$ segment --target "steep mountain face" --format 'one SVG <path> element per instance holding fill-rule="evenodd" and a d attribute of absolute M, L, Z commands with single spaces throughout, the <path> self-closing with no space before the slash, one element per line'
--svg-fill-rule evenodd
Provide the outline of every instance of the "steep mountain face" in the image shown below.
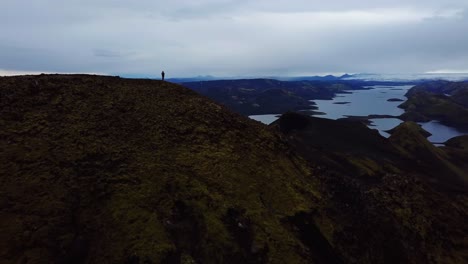
<path fill-rule="evenodd" d="M 44 75 L 0 78 L 0 146 L 1 151 L 0 174 L 0 258 L 3 263 L 281 263 L 305 263 L 314 257 L 295 233 L 295 222 L 291 220 L 295 215 L 314 207 L 318 198 L 310 170 L 302 159 L 293 155 L 278 135 L 262 125 L 233 113 L 185 88 L 164 82 L 145 80 L 129 80 L 111 77 L 75 75 L 65 76 Z"/>
<path fill-rule="evenodd" d="M 379 136 L 376 131 L 370 130 L 360 123 L 328 120 L 291 113 L 287 113 L 271 125 L 282 132 L 289 143 L 314 167 L 319 179 L 324 205 L 309 215 L 332 246 L 336 254 L 340 255 L 349 263 L 459 263 L 466 262 L 468 245 L 466 238 L 468 227 L 465 222 L 468 216 L 467 184 L 468 170 L 456 162 L 455 157 L 462 159 L 466 156 L 467 152 L 449 147 L 442 149 L 437 148 L 427 141 L 421 128 L 413 123 L 405 123 L 396 129 L 389 140 Z"/>
<path fill-rule="evenodd" d="M 283 115 L 271 128 L 236 114 L 186 88 L 165 82 L 82 75 L 43 75 L 0 78 L 0 258 L 4 263 L 464 263 L 468 258 L 467 191 L 465 187 L 467 150 L 464 137 L 454 140 L 445 148 L 434 148 L 413 124 L 401 125 L 388 141 L 359 123 L 319 119 L 291 113 Z M 274 97 L 282 91 L 267 91 Z"/>

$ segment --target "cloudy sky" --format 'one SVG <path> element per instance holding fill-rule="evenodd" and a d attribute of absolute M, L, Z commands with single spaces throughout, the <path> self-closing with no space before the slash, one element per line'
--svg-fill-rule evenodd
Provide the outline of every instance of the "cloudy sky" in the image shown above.
<path fill-rule="evenodd" d="M 172 0 L 168 1 L 150 0 L 0 0 L 0 75 L 22 72 L 74 72 L 156 77 L 163 68 L 169 77 L 181 77 L 203 75 L 228 76 L 256 76 L 279 75 L 288 76 L 333 73 L 389 73 L 468 72 L 468 0 L 279 0 Z"/>

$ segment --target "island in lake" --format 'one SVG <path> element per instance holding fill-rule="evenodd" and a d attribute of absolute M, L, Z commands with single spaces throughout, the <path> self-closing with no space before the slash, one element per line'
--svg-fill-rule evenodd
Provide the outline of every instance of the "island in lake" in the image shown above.
<path fill-rule="evenodd" d="M 398 98 L 392 98 L 387 100 L 389 102 L 404 102 L 405 100 Z"/>

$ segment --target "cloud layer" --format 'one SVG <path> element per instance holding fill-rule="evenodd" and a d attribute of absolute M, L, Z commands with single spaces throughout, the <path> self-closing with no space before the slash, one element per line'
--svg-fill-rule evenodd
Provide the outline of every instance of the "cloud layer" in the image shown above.
<path fill-rule="evenodd" d="M 132 2 L 120 0 L 72 0 L 68 1 L 48 0 L 3 0 L 0 12 L 0 72 L 95 72 L 111 74 L 131 74 L 145 76 L 155 76 L 163 69 L 171 76 L 215 75 L 228 76 L 297 75 L 340 72 L 370 72 L 389 73 L 457 71 L 468 70 L 468 0 L 365 1 L 361 0 L 331 1 L 280 0 L 276 1 L 179 0 L 169 1 L 141 0 Z"/>

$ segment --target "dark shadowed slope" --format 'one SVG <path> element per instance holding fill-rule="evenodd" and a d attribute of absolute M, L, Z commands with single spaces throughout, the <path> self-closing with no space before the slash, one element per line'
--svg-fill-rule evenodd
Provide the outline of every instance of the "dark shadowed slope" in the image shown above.
<path fill-rule="evenodd" d="M 0 151 L 0 258 L 2 263 L 193 263 L 295 263 L 303 263 L 312 259 L 311 253 L 294 234 L 289 218 L 312 207 L 316 198 L 309 171 L 304 162 L 290 154 L 286 145 L 265 126 L 235 114 L 181 86 L 155 81 L 79 75 L 43 75 L 35 76 L 0 78 Z"/>
<path fill-rule="evenodd" d="M 447 148 L 443 150 L 435 147 L 421 134 L 421 130 L 416 124 L 406 123 L 397 128 L 389 141 L 358 122 L 328 120 L 291 113 L 287 113 L 271 125 L 284 133 L 287 140 L 315 168 L 316 176 L 319 180 L 323 199 L 325 206 L 320 208 L 310 216 L 338 254 L 351 263 L 462 263 L 468 261 L 468 243 L 466 236 L 468 229 L 466 222 L 468 215 L 467 183 L 468 169 L 459 162 L 468 154 L 461 149 Z M 454 142 L 457 146 L 463 143 Z"/>
<path fill-rule="evenodd" d="M 440 148 L 436 147 L 426 139 L 426 132 L 417 124 L 413 122 L 404 122 L 397 127 L 391 130 L 392 135 L 389 139 L 395 146 L 399 148 L 401 155 L 409 158 L 417 171 L 424 173 L 424 178 L 437 187 L 446 188 L 453 190 L 468 191 L 468 171 L 466 167 L 455 161 L 467 156 L 460 151 L 458 155 L 448 155 L 455 150 L 451 147 Z"/>
<path fill-rule="evenodd" d="M 365 124 L 356 121 L 338 120 L 334 120 L 312 117 L 294 113 L 288 113 L 271 125 L 278 127 L 283 133 L 289 134 L 288 140 L 292 145 L 296 146 L 303 155 L 316 163 L 322 164 L 326 164 L 334 169 L 347 173 L 352 172 L 354 175 L 371 176 L 375 174 L 378 167 L 382 171 L 396 171 L 395 162 L 401 161 L 400 154 L 392 145 L 388 144 L 386 139 L 379 135 L 376 130 L 370 130 Z M 385 165 L 390 167 L 382 167 L 383 161 L 389 161 Z M 355 166 L 359 164 L 363 166 Z"/>

